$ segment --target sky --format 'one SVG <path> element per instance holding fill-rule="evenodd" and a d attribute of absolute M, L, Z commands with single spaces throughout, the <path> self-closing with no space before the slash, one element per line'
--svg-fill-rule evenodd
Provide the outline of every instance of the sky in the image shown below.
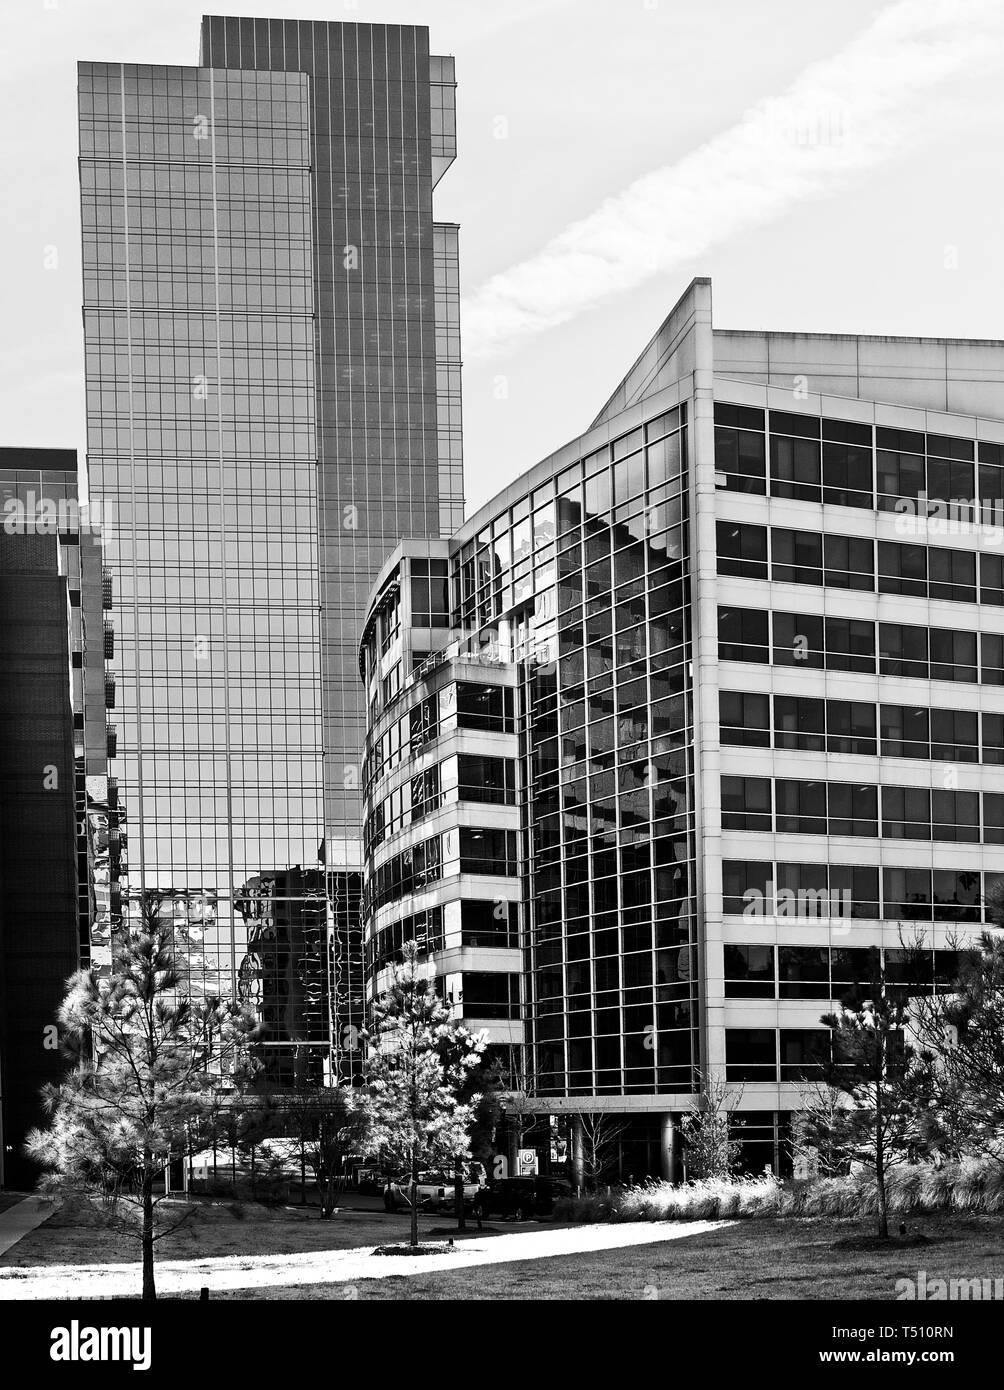
<path fill-rule="evenodd" d="M 430 25 L 432 51 L 456 55 L 459 157 L 434 195 L 437 219 L 460 222 L 466 479 L 468 514 L 540 459 L 586 427 L 694 275 L 712 276 L 716 324 L 733 328 L 1004 338 L 1002 149 L 1004 129 L 1004 0 L 843 0 L 839 7 L 796 0 L 622 0 L 271 0 L 247 2 L 209 12 Z M 181 0 L 4 0 L 0 20 L 0 154 L 5 192 L 0 215 L 0 444 L 84 448 L 75 70 L 77 60 L 195 64 L 202 7 Z"/>

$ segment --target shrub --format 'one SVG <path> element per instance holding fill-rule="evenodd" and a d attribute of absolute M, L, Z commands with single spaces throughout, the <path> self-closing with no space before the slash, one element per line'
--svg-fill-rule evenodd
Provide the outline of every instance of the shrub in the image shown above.
<path fill-rule="evenodd" d="M 610 1195 L 588 1194 L 556 1203 L 555 1218 L 573 1222 L 763 1219 L 773 1217 L 858 1219 L 876 1215 L 878 1193 L 873 1175 L 865 1169 L 846 1176 L 782 1182 L 771 1176 L 697 1180 L 677 1186 L 654 1179 L 612 1190 Z M 1004 1212 L 1004 1166 L 993 1162 L 971 1160 L 937 1169 L 926 1165 L 895 1166 L 887 1176 L 888 1211 L 902 1214 L 951 1209 L 994 1214 Z"/>

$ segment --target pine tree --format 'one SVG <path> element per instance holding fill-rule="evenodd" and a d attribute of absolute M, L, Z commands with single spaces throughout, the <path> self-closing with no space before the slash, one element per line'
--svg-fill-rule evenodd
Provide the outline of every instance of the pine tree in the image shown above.
<path fill-rule="evenodd" d="M 486 1043 L 450 1017 L 450 1012 L 419 963 L 417 945 L 413 941 L 403 945 L 403 963 L 394 968 L 391 985 L 374 1006 L 367 1075 L 373 1126 L 370 1144 L 411 1175 L 411 1246 L 418 1247 L 417 1181 L 420 1170 L 450 1166 L 470 1153 L 470 1132 L 480 1097 L 471 1094 L 461 1099 L 468 1073 L 478 1065 Z"/>
<path fill-rule="evenodd" d="M 946 993 L 925 996 L 917 1001 L 914 1028 L 920 1041 L 932 1054 L 931 1072 L 936 1098 L 929 1121 L 938 1148 L 954 1156 L 968 1152 L 1004 1162 L 1004 938 L 984 931 L 975 942 L 959 953 L 958 976 Z M 1004 926 L 1004 908 L 999 892 L 989 903 L 991 921 L 999 928 Z"/>
<path fill-rule="evenodd" d="M 926 1103 L 929 1072 L 903 1038 L 909 1006 L 905 990 L 891 987 L 875 953 L 873 959 L 871 983 L 847 996 L 837 1012 L 823 1016 L 821 1020 L 830 1030 L 830 1055 L 822 1061 L 823 1081 L 851 1102 L 838 1140 L 854 1154 L 855 1159 L 872 1167 L 876 1178 L 878 1235 L 888 1239 L 887 1174 L 891 1165 L 919 1152 L 922 1145 L 920 1117 Z"/>
<path fill-rule="evenodd" d="M 191 1146 L 204 1147 L 226 1126 L 225 1107 L 250 1064 L 248 1049 L 257 1027 L 244 1010 L 215 998 L 192 999 L 175 947 L 173 922 L 157 896 L 145 896 L 137 923 L 126 930 L 115 946 L 110 978 L 99 978 L 93 970 L 73 975 L 58 1015 L 64 1051 L 75 1064 L 62 1083 L 44 1088 L 43 1103 L 51 1125 L 28 1136 L 27 1151 L 45 1170 L 39 1189 L 100 1203 L 110 1224 L 141 1241 L 143 1300 L 155 1299 L 154 1244 L 187 1219 L 166 1219 L 160 1209 L 165 1196 L 153 1190 L 171 1157 Z"/>

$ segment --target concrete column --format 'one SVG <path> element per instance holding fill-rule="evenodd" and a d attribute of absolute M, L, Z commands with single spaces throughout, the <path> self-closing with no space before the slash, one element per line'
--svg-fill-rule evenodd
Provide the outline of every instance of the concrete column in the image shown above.
<path fill-rule="evenodd" d="M 669 1182 L 678 1182 L 680 1177 L 679 1142 L 679 1130 L 676 1117 L 673 1113 L 666 1113 L 661 1118 L 660 1151 L 660 1170 L 662 1178 Z"/>
<path fill-rule="evenodd" d="M 571 1117 L 571 1135 L 572 1179 L 573 1185 L 580 1189 L 585 1187 L 585 1166 L 583 1129 L 581 1117 L 576 1114 Z"/>
<path fill-rule="evenodd" d="M 520 1127 L 516 1119 L 510 1116 L 506 1123 L 506 1134 L 507 1156 L 510 1177 L 518 1176 L 518 1154 L 520 1139 Z"/>

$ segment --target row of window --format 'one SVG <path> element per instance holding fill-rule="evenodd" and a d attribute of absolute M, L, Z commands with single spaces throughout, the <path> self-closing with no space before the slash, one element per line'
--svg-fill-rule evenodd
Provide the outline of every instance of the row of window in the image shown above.
<path fill-rule="evenodd" d="M 831 1037 L 829 1029 L 751 1029 L 727 1028 L 725 1032 L 726 1052 L 726 1080 L 738 1082 L 796 1082 L 821 1079 L 824 1060 L 829 1056 Z"/>
<path fill-rule="evenodd" d="M 445 686 L 435 694 L 418 703 L 387 728 L 379 738 L 373 739 L 364 763 L 363 778 L 365 787 L 417 754 L 430 743 L 453 728 L 511 733 L 515 732 L 514 693 L 512 689 L 471 682 L 457 682 Z"/>
<path fill-rule="evenodd" d="M 401 964 L 404 943 L 414 941 L 423 956 L 444 950 L 444 907 L 438 904 L 421 912 L 404 917 L 377 932 L 367 944 L 366 950 L 368 970 L 371 974 L 392 963 Z M 503 948 L 513 948 L 519 945 L 517 904 L 500 900 L 463 899 L 458 905 L 460 914 L 460 941 L 463 946 Z"/>
<path fill-rule="evenodd" d="M 1004 794 L 998 793 L 794 779 L 722 776 L 722 829 L 792 833 L 843 835 L 957 842 L 1004 843 Z"/>
<path fill-rule="evenodd" d="M 430 837 L 393 856 L 371 872 L 366 885 L 366 911 L 371 912 L 385 904 L 419 891 L 443 878 L 444 866 L 450 873 L 515 876 L 518 868 L 515 831 L 484 828 L 460 827 L 459 831 Z M 460 848 L 444 855 L 444 839 L 452 842 L 456 834 Z"/>
<path fill-rule="evenodd" d="M 768 532 L 770 555 L 769 575 L 773 581 L 868 591 L 877 592 L 1004 607 L 1004 555 L 985 553 L 979 555 L 979 584 L 977 588 L 977 554 L 972 551 L 830 534 L 721 521 L 717 523 L 718 574 L 758 579 L 768 579 Z"/>
<path fill-rule="evenodd" d="M 451 757 L 420 772 L 376 805 L 365 821 L 364 842 L 367 855 L 389 836 L 419 821 L 442 806 L 459 801 L 494 804 L 515 804 L 515 765 L 512 760 L 464 754 Z"/>
<path fill-rule="evenodd" d="M 751 609 L 719 607 L 719 660 L 754 662 L 806 668 L 870 673 L 886 675 L 1004 686 L 1004 635 L 881 622 L 877 625 L 873 620 Z"/>
<path fill-rule="evenodd" d="M 371 976 L 388 964 L 403 962 L 403 947 L 406 942 L 415 942 L 423 956 L 443 949 L 443 907 L 438 905 L 421 912 L 404 917 L 376 933 L 367 943 L 365 948 L 367 971 Z"/>
<path fill-rule="evenodd" d="M 724 991 L 726 997 L 788 999 L 840 999 L 876 979 L 878 949 L 745 943 L 724 945 Z M 903 949 L 886 949 L 883 956 L 886 984 L 906 986 L 911 992 L 949 989 L 958 977 L 959 952 L 952 950 L 925 951 L 922 973 L 917 955 Z"/>
<path fill-rule="evenodd" d="M 464 970 L 459 991 L 455 991 L 451 1002 L 460 1006 L 462 1017 L 488 1020 L 515 1020 L 520 1018 L 520 976 L 514 973 L 496 972 L 472 972 Z"/>
<path fill-rule="evenodd" d="M 726 745 L 768 747 L 847 754 L 913 758 L 939 761 L 1004 764 L 1004 714 L 971 710 L 940 709 L 845 700 L 751 692 L 720 691 L 719 701 L 721 742 Z"/>
<path fill-rule="evenodd" d="M 715 465 L 727 490 L 767 495 L 782 498 L 894 511 L 902 498 L 917 503 L 922 497 L 957 505 L 952 514 L 969 521 L 977 508 L 999 508 L 1004 495 L 1004 445 L 982 442 L 977 447 L 972 440 L 885 427 L 868 425 L 771 410 L 769 425 L 769 476 L 765 412 L 758 408 L 715 404 Z"/>
<path fill-rule="evenodd" d="M 723 909 L 725 914 L 747 918 L 775 917 L 798 921 L 843 919 L 978 922 L 983 919 L 983 906 L 1004 875 L 967 870 L 780 862 L 754 860 L 724 860 L 723 865 Z"/>

